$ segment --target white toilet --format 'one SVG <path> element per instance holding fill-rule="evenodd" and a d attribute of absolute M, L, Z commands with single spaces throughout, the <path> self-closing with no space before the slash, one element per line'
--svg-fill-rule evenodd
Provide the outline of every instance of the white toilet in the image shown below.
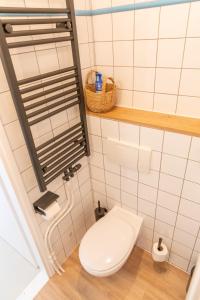
<path fill-rule="evenodd" d="M 108 214 L 97 222 L 87 231 L 82 240 L 80 246 L 79 251 L 79 255 L 80 261 L 83 267 L 86 271 L 92 275 L 100 277 L 108 276 L 113 274 L 117 272 L 125 263 L 129 256 L 136 242 L 142 223 L 143 219 L 140 217 L 128 211 L 117 206 L 115 206 Z"/>

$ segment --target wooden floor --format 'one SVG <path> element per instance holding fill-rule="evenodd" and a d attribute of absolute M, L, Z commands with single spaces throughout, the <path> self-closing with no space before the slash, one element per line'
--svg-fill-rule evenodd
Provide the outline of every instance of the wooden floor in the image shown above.
<path fill-rule="evenodd" d="M 90 300 L 170 300 L 181 300 L 185 299 L 185 289 L 188 277 L 187 274 L 167 264 L 167 263 L 159 267 L 153 263 L 150 255 L 146 252 L 138 248 L 135 248 L 132 253 L 127 262 L 121 270 L 112 276 L 105 278 L 99 278 L 91 276 L 84 271 L 79 262 L 78 255 L 78 250 L 76 250 L 66 262 L 64 266 L 66 271 L 63 276 L 56 275 L 52 277 L 36 298 L 36 300 L 75 300 L 79 299 Z"/>

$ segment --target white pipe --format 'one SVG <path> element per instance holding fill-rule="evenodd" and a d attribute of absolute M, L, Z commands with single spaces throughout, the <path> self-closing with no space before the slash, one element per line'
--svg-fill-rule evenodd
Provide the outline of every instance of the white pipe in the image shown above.
<path fill-rule="evenodd" d="M 57 260 L 54 252 L 52 247 L 50 238 L 53 231 L 60 221 L 68 214 L 71 209 L 73 204 L 72 201 L 72 195 L 69 195 L 68 193 L 68 198 L 71 203 L 65 207 L 55 220 L 51 223 L 46 233 L 45 239 L 46 243 L 48 249 L 50 254 L 51 262 L 56 272 L 58 272 L 59 274 L 61 273 L 57 271 L 60 270 L 63 272 L 64 270 L 61 266 Z"/>
<path fill-rule="evenodd" d="M 70 203 L 70 207 L 69 205 L 66 209 L 64 209 L 62 216 L 59 217 L 56 222 L 53 223 L 51 227 L 48 234 L 47 239 L 48 247 L 52 256 L 53 256 L 54 261 L 58 268 L 63 272 L 64 272 L 64 270 L 61 266 L 57 260 L 55 255 L 53 249 L 50 238 L 52 233 L 55 228 L 70 211 L 72 209 L 73 203 Z"/>
<path fill-rule="evenodd" d="M 67 189 L 68 198 L 71 203 L 65 207 L 59 215 L 53 222 L 51 225 L 47 234 L 47 245 L 52 259 L 51 262 L 53 261 L 53 263 L 54 269 L 56 265 L 56 267 L 63 272 L 64 272 L 64 270 L 61 266 L 57 260 L 54 252 L 52 247 L 50 238 L 53 231 L 60 221 L 68 214 L 71 209 L 73 205 L 73 200 L 71 191 L 69 183 L 68 185 L 68 190 Z M 69 189 L 70 193 L 68 192 Z"/>
<path fill-rule="evenodd" d="M 51 237 L 52 233 L 55 228 L 71 210 L 74 204 L 73 194 L 71 186 L 71 185 L 68 181 L 67 185 L 67 189 L 66 191 L 67 195 L 67 199 L 69 202 L 64 208 L 52 222 L 47 229 L 46 233 L 45 234 L 45 244 L 47 249 L 49 253 L 49 260 L 53 267 L 56 272 L 60 275 L 61 275 L 61 272 L 65 272 L 64 270 L 58 261 L 53 250 L 53 248 L 51 242 Z"/>

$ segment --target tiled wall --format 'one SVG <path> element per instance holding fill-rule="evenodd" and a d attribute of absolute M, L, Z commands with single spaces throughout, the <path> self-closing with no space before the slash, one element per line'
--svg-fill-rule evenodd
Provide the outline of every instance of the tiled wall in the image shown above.
<path fill-rule="evenodd" d="M 200 28 L 199 24 L 200 2 L 197 2 L 145 9 L 93 16 L 93 21 L 95 48 L 95 62 L 97 69 L 108 75 L 113 75 L 118 86 L 118 105 L 173 114 L 184 115 L 200 118 L 200 87 L 199 83 L 200 71 L 200 61 L 199 57 L 200 47 Z M 93 10 L 94 9 L 134 3 L 134 0 L 91 0 Z M 146 0 L 135 0 L 135 3 L 144 2 Z"/>
<path fill-rule="evenodd" d="M 190 270 L 200 252 L 200 154 L 200 138 L 193 137 L 154 129 L 147 128 L 120 122 L 89 116 L 88 119 L 92 153 L 90 161 L 92 184 L 95 203 L 99 200 L 106 206 L 110 208 L 116 204 L 136 213 L 144 217 L 144 223 L 141 234 L 137 245 L 151 252 L 153 242 L 158 241 L 159 236 L 163 237 L 164 241 L 167 245 L 170 252 L 169 262 L 177 266 L 186 271 Z M 150 147 L 152 151 L 151 169 L 150 173 L 140 173 L 135 170 L 124 168 L 108 160 L 104 154 L 104 141 L 108 137 L 132 143 Z"/>
<path fill-rule="evenodd" d="M 82 168 L 72 181 L 75 195 L 75 205 L 70 215 L 64 219 L 54 232 L 53 237 L 53 242 L 56 254 L 62 263 L 80 240 L 88 227 L 94 222 L 93 209 L 93 203 L 89 170 L 88 161 L 85 157 L 81 162 Z M 37 200 L 42 195 L 39 190 L 18 120 L 4 73 L 2 66 L 0 64 L 0 118 L 5 130 L 27 193 L 31 203 Z M 24 48 L 12 52 L 12 57 L 17 73 L 18 79 L 25 78 L 68 66 L 72 63 L 69 44 L 62 43 Z M 76 123 L 79 119 L 79 115 L 78 106 L 48 119 L 35 126 L 32 131 L 36 144 L 38 145 L 44 142 L 48 139 Z M 81 33 L 79 36 L 81 63 L 83 74 L 87 72 L 93 64 L 90 53 L 90 33 L 91 21 L 90 17 L 83 17 L 78 19 L 78 24 L 84 24 L 85 38 L 81 40 Z M 0 0 L 0 5 L 6 6 L 47 7 L 65 7 L 65 0 L 42 0 L 38 1 L 30 0 L 25 1 L 21 0 L 4 1 Z M 66 188 L 61 176 L 48 185 L 47 189 L 60 195 L 59 201 L 62 207 L 67 201 Z M 42 234 L 44 234 L 49 222 L 43 220 L 39 215 L 35 215 Z M 87 6 L 87 1 L 75 1 L 76 7 L 85 9 Z"/>
<path fill-rule="evenodd" d="M 170 250 L 169 261 L 185 270 L 189 270 L 200 250 L 199 226 L 200 222 L 200 206 L 198 196 L 200 189 L 200 160 L 198 156 L 200 145 L 200 139 L 121 123 L 89 117 L 89 127 L 92 152 L 89 169 L 87 158 L 82 160 L 83 167 L 79 173 L 72 181 L 75 193 L 76 204 L 71 214 L 56 229 L 53 237 L 55 249 L 61 261 L 65 260 L 90 225 L 94 222 L 92 195 L 96 201 L 100 200 L 110 208 L 116 203 L 146 217 L 138 245 L 151 252 L 152 242 L 162 235 Z M 182 5 L 93 17 L 93 27 L 91 17 L 77 17 L 77 24 L 83 79 L 96 62 L 97 67 L 109 75 L 114 75 L 119 87 L 119 105 L 173 113 L 186 114 L 199 117 L 198 100 L 199 93 L 198 76 L 198 38 L 200 31 L 197 20 L 199 3 Z M 1 65 L 0 70 L 0 117 L 3 124 L 31 203 L 41 196 L 38 188 L 5 77 Z M 107 161 L 103 153 L 103 141 L 108 136 L 149 146 L 154 150 L 150 174 L 146 175 L 122 168 Z M 14 52 L 12 56 L 19 78 L 41 73 L 66 66 L 66 58 L 69 57 L 68 44 L 31 47 L 25 52 Z M 43 122 L 42 126 L 34 128 L 33 135 L 38 144 L 77 121 L 77 110 L 72 110 Z M 59 194 L 61 206 L 66 202 L 65 186 L 60 176 L 47 189 Z M 9 2 L 0 0 L 0 5 L 21 6 L 38 6 L 35 0 L 14 0 Z M 40 7 L 63 7 L 66 0 L 40 0 Z M 92 0 L 92 8 L 104 7 L 112 4 L 108 0 Z M 89 1 L 75 0 L 76 9 L 90 9 Z M 36 215 L 41 232 L 44 233 L 48 223 Z M 112 5 L 126 4 L 127 1 L 115 0 Z"/>

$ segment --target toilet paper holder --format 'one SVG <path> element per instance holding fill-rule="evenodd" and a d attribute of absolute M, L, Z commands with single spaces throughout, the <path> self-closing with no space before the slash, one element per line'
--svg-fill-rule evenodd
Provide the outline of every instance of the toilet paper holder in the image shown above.
<path fill-rule="evenodd" d="M 52 192 L 49 191 L 46 193 L 36 201 L 33 204 L 33 205 L 35 212 L 43 216 L 47 215 L 46 214 L 45 212 L 47 208 L 51 205 L 56 201 L 57 203 L 57 198 L 59 198 L 60 197 L 56 194 Z"/>
<path fill-rule="evenodd" d="M 158 245 L 157 249 L 160 251 L 164 250 L 163 249 L 162 244 L 163 239 L 161 238 L 159 238 Z"/>

